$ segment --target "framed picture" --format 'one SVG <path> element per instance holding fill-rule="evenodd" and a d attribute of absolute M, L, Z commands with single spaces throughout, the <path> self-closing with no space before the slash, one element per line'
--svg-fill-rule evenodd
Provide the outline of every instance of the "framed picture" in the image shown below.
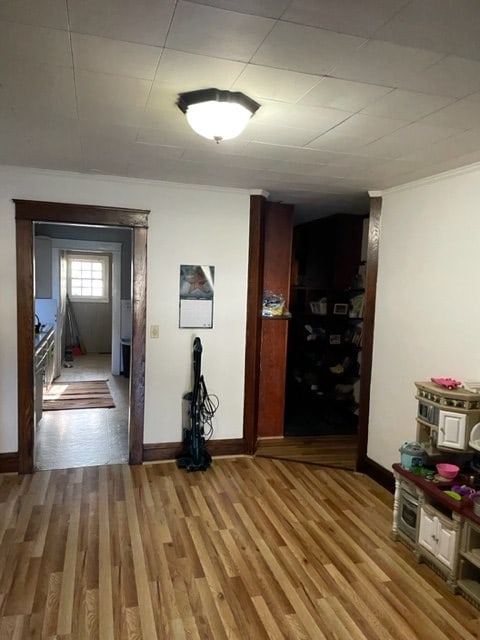
<path fill-rule="evenodd" d="M 329 344 L 333 345 L 337 345 L 341 344 L 341 336 L 338 334 L 331 334 L 329 337 Z"/>
<path fill-rule="evenodd" d="M 338 315 L 347 315 L 348 311 L 348 303 L 335 303 L 334 306 L 333 310 L 333 314 Z"/>

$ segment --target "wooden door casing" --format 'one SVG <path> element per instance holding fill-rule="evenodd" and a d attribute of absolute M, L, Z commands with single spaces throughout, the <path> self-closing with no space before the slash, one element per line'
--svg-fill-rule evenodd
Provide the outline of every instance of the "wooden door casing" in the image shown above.
<path fill-rule="evenodd" d="M 33 243 L 35 222 L 51 222 L 64 224 L 97 225 L 132 228 L 132 242 L 133 263 L 132 272 L 132 344 L 131 351 L 132 377 L 130 390 L 129 441 L 129 464 L 141 464 L 143 457 L 145 363 L 147 231 L 148 214 L 147 210 L 24 200 L 15 199 L 17 284 L 17 352 L 18 386 L 18 472 L 23 474 L 34 472 L 34 389 L 33 370 L 34 338 L 32 329 L 34 316 Z"/>

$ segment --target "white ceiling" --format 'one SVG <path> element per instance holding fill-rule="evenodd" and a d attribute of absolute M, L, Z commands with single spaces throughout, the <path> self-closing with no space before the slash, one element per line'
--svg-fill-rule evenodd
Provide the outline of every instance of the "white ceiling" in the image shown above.
<path fill-rule="evenodd" d="M 382 189 L 480 160 L 480 2 L 473 0 L 1 0 L 0 5 L 0 164 L 266 190 L 272 199 L 296 204 L 297 220 L 338 212 L 367 212 L 367 189 Z M 242 91 L 262 105 L 242 135 L 235 140 L 217 145 L 194 135 L 176 104 L 178 93 L 212 87 Z"/>

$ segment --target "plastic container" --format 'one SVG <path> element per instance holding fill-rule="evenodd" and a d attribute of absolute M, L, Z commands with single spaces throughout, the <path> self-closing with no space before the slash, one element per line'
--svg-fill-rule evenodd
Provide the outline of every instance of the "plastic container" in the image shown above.
<path fill-rule="evenodd" d="M 421 443 L 415 442 L 405 442 L 400 448 L 399 450 L 401 454 L 401 466 L 406 470 L 410 470 L 414 467 L 423 467 L 425 460 L 425 448 Z"/>
<path fill-rule="evenodd" d="M 451 480 L 455 478 L 459 472 L 460 468 L 456 465 L 445 463 L 437 463 L 436 467 L 438 474 L 443 478 Z"/>

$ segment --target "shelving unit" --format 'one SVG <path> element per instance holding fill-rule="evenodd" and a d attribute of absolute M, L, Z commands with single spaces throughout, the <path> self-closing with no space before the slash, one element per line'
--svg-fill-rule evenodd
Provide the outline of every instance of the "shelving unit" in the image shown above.
<path fill-rule="evenodd" d="M 338 215 L 296 227 L 294 234 L 292 281 L 293 285 L 290 291 L 290 309 L 292 316 L 289 333 L 287 371 L 286 435 L 316 435 L 340 433 L 353 433 L 357 430 L 363 323 L 364 281 L 365 263 L 361 256 L 364 219 L 358 216 Z"/>
<path fill-rule="evenodd" d="M 480 601 L 480 526 L 470 521 L 466 520 L 464 524 L 462 535 L 457 585 L 459 589 L 467 599 L 477 605 Z"/>

